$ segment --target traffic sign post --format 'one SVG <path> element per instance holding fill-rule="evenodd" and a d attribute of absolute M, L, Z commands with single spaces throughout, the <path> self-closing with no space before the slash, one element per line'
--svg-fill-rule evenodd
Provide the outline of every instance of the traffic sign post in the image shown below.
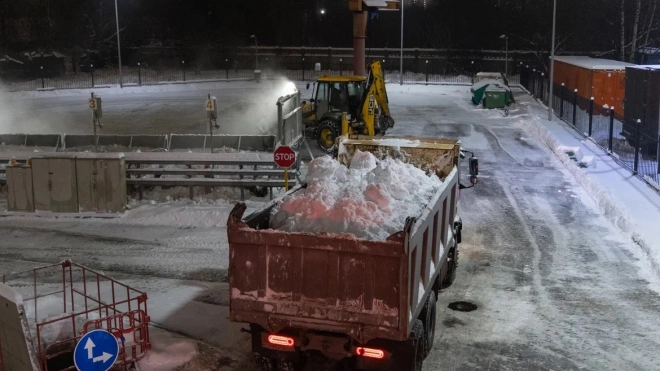
<path fill-rule="evenodd" d="M 114 365 L 117 360 L 119 352 L 119 344 L 115 336 L 105 330 L 94 330 L 84 335 L 77 344 L 74 351 L 74 364 L 79 371 L 108 371 Z"/>
<path fill-rule="evenodd" d="M 288 191 L 288 169 L 296 163 L 296 153 L 291 147 L 287 146 L 280 146 L 275 149 L 274 154 L 274 161 L 279 167 L 284 168 L 285 191 Z"/>
<path fill-rule="evenodd" d="M 93 123 L 92 121 L 94 131 L 95 143 L 95 151 L 98 152 L 97 145 L 98 140 L 97 131 L 97 127 L 102 129 L 103 127 L 101 122 L 102 112 L 102 101 L 101 97 L 95 96 L 95 94 L 91 92 L 91 97 L 88 101 L 89 107 L 93 114 Z"/>

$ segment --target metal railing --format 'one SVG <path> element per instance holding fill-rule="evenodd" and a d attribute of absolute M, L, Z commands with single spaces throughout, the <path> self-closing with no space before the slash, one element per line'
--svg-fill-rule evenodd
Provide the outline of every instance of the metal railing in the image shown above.
<path fill-rule="evenodd" d="M 127 370 L 131 364 L 145 357 L 150 348 L 148 322 L 147 295 L 107 276 L 67 260 L 61 263 L 37 268 L 25 272 L 2 275 L 2 283 L 14 288 L 23 296 L 29 325 L 34 327 L 36 335 L 34 344 L 39 361 L 40 371 L 46 371 L 50 369 L 65 370 L 75 370 L 72 360 L 74 347 L 81 337 L 90 330 L 91 325 L 105 323 L 104 327 L 119 339 L 124 335 L 133 334 L 132 342 L 122 343 L 116 366 L 123 370 Z M 51 337 L 54 328 L 60 330 L 57 338 Z M 118 323 L 118 319 L 132 319 L 127 323 Z M 59 309 L 51 304 L 61 302 Z M 56 361 L 58 367 L 50 368 Z M 64 360 L 66 364 L 60 364 Z"/>
<path fill-rule="evenodd" d="M 590 140 L 611 156 L 623 167 L 657 189 L 660 185 L 660 138 L 657 127 L 646 126 L 642 119 L 625 120 L 622 109 L 618 107 L 601 106 L 595 103 L 593 97 L 588 100 L 580 96 L 577 90 L 571 91 L 564 86 L 555 84 L 553 89 L 552 106 L 556 115 L 586 138 Z M 521 85 L 534 97 L 543 103 L 549 106 L 549 81 L 543 73 L 535 70 L 525 69 L 521 76 Z"/>

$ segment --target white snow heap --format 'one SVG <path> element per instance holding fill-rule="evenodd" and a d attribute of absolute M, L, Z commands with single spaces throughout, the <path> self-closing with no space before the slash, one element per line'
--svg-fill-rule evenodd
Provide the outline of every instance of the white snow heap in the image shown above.
<path fill-rule="evenodd" d="M 443 182 L 434 174 L 429 176 L 422 170 L 404 162 L 390 158 L 379 160 L 371 153 L 357 150 L 352 158 L 350 169 L 327 156 L 317 158 L 310 163 L 306 179 L 308 187 L 281 200 L 273 210 L 271 216 L 271 228 L 289 232 L 341 234 L 351 234 L 358 238 L 373 240 L 384 240 L 403 229 L 407 217 L 419 217 Z"/>

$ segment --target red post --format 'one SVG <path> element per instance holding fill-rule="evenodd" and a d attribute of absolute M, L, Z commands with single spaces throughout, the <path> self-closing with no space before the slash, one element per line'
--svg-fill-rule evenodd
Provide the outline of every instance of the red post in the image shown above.
<path fill-rule="evenodd" d="M 367 12 L 355 12 L 353 15 L 353 35 L 354 39 L 353 44 L 354 49 L 353 68 L 354 75 L 365 76 L 365 65 L 366 53 L 365 48 L 366 42 Z"/>

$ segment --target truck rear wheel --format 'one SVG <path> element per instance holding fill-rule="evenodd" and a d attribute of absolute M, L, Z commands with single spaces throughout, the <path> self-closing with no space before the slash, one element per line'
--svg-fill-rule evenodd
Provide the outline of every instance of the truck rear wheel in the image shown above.
<path fill-rule="evenodd" d="M 453 247 L 449 252 L 447 256 L 448 264 L 447 272 L 444 279 L 441 284 L 441 289 L 446 289 L 452 285 L 456 277 L 456 272 L 458 257 L 457 248 Z"/>
<path fill-rule="evenodd" d="M 275 358 L 257 355 L 255 358 L 257 365 L 261 371 L 301 371 L 304 366 L 304 362 L 293 363 L 283 360 Z"/>
<path fill-rule="evenodd" d="M 393 362 L 390 371 L 421 371 L 425 356 L 424 335 L 424 326 L 421 320 L 417 319 L 413 325 L 409 340 L 402 343 L 393 356 Z"/>
<path fill-rule="evenodd" d="M 431 352 L 433 347 L 435 334 L 436 318 L 436 299 L 435 294 L 432 290 L 429 296 L 426 301 L 420 317 L 423 321 L 424 325 L 424 346 L 425 350 L 424 355 L 426 358 Z"/>

